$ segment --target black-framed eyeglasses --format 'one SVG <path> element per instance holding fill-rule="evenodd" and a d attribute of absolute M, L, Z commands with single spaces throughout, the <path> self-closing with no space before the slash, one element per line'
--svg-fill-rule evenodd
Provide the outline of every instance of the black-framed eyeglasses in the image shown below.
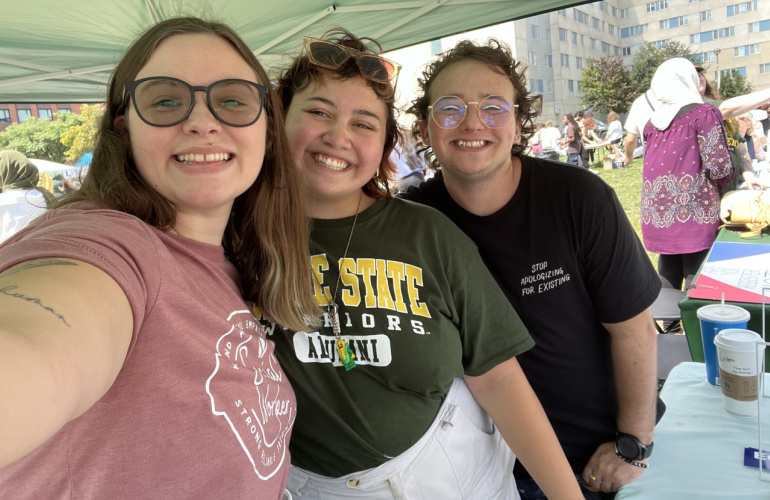
<path fill-rule="evenodd" d="M 124 95 L 131 94 L 134 108 L 141 120 L 149 125 L 157 127 L 168 127 L 176 125 L 187 119 L 191 112 L 195 102 L 195 92 L 205 92 L 208 108 L 217 120 L 227 125 L 235 127 L 245 127 L 253 124 L 260 118 L 268 88 L 252 81 L 237 79 L 226 79 L 215 82 L 206 87 L 200 86 L 193 86 L 182 80 L 171 77 L 158 76 L 140 79 L 126 84 L 124 88 Z"/>
<path fill-rule="evenodd" d="M 350 57 L 354 58 L 364 78 L 380 83 L 387 83 L 396 78 L 401 68 L 400 64 L 375 54 L 371 54 L 331 42 L 311 37 L 303 37 L 303 46 L 310 62 L 323 68 L 335 70 L 340 68 Z"/>
<path fill-rule="evenodd" d="M 458 96 L 443 96 L 438 98 L 428 109 L 434 121 L 441 129 L 453 129 L 458 127 L 466 117 L 468 106 L 475 103 L 478 107 L 478 114 L 481 121 L 489 128 L 501 128 L 507 125 L 515 114 L 515 110 L 518 106 L 502 96 L 490 95 L 479 102 L 465 102 Z"/>

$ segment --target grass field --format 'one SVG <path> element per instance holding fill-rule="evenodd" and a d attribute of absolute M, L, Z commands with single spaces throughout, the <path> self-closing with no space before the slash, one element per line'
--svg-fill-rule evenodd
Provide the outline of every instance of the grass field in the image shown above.
<path fill-rule="evenodd" d="M 592 165 L 592 169 L 615 190 L 620 201 L 630 221 L 641 240 L 640 212 L 641 192 L 641 183 L 643 162 L 642 158 L 636 158 L 628 167 L 623 169 L 607 170 L 603 169 L 602 162 L 597 162 Z M 656 271 L 658 258 L 657 254 L 647 252 Z M 562 161 L 567 159 L 563 156 Z"/>

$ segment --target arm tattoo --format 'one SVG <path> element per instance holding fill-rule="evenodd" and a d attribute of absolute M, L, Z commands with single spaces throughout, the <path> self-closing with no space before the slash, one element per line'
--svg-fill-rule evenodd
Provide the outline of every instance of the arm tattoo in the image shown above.
<path fill-rule="evenodd" d="M 71 327 L 64 317 L 64 316 L 58 313 L 52 308 L 43 304 L 39 298 L 29 297 L 21 293 L 15 291 L 18 287 L 14 285 L 11 285 L 0 288 L 0 294 L 20 299 L 24 301 L 36 304 L 43 309 L 49 312 L 62 321 L 66 326 Z"/>
<path fill-rule="evenodd" d="M 27 270 L 40 267 L 55 266 L 78 266 L 76 262 L 54 259 L 40 259 L 38 260 L 32 261 L 18 265 L 14 269 L 0 273 L 0 277 L 6 277 Z"/>
<path fill-rule="evenodd" d="M 0 277 L 5 278 L 26 270 L 42 267 L 53 266 L 75 266 L 79 265 L 75 262 L 57 259 L 38 259 L 40 260 L 31 261 L 20 265 L 11 270 L 0 273 Z M 20 299 L 26 302 L 34 303 L 46 311 L 47 311 L 63 322 L 66 326 L 71 327 L 64 317 L 64 316 L 56 312 L 53 308 L 42 303 L 41 299 L 27 296 L 17 291 L 18 286 L 14 285 L 8 285 L 0 288 L 0 294 Z"/>

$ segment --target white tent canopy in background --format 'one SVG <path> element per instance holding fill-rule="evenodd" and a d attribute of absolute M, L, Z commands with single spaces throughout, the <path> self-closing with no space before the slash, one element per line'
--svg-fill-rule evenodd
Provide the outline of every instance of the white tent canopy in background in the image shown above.
<path fill-rule="evenodd" d="M 0 0 L 0 103 L 67 102 L 103 102 L 110 72 L 129 44 L 136 36 L 155 22 L 179 15 L 192 15 L 224 21 L 237 31 L 266 67 L 281 66 L 284 54 L 297 54 L 303 36 L 319 36 L 329 28 L 341 26 L 360 36 L 376 38 L 387 51 L 449 35 L 586 2 L 568 0 L 306 0 Z"/>

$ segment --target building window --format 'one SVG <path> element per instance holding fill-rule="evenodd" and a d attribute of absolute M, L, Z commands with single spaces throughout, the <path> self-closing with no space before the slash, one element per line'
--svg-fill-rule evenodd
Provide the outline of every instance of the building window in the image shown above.
<path fill-rule="evenodd" d="M 575 20 L 583 24 L 588 24 L 588 20 L 589 16 L 583 12 L 579 10 L 575 9 L 573 9 L 573 16 Z"/>
<path fill-rule="evenodd" d="M 760 53 L 760 44 L 756 44 L 746 45 L 734 48 L 734 57 L 741 57 Z"/>
<path fill-rule="evenodd" d="M 689 24 L 688 20 L 688 16 L 681 16 L 662 20 L 659 23 L 660 29 L 667 29 Z"/>
<path fill-rule="evenodd" d="M 578 92 L 582 92 L 582 80 L 578 80 L 577 83 L 577 88 Z"/>
<path fill-rule="evenodd" d="M 620 17 L 621 19 L 628 18 L 629 16 L 629 12 L 628 8 L 624 8 L 620 9 Z"/>
<path fill-rule="evenodd" d="M 566 17 L 566 9 L 559 9 L 558 12 L 559 15 Z"/>
<path fill-rule="evenodd" d="M 42 119 L 49 118 L 47 119 L 52 119 L 53 117 L 52 110 L 49 108 L 38 108 L 38 116 Z"/>
<path fill-rule="evenodd" d="M 10 124 L 11 120 L 10 111 L 7 109 L 0 109 L 0 122 L 9 122 Z"/>
<path fill-rule="evenodd" d="M 552 55 L 548 54 L 546 55 L 544 55 L 544 61 L 546 66 L 550 68 L 554 67 L 553 66 L 553 60 Z"/>
<path fill-rule="evenodd" d="M 614 55 L 617 56 L 621 55 L 620 54 L 620 47 L 616 46 L 613 46 Z"/>
<path fill-rule="evenodd" d="M 605 1 L 601 0 L 598 2 L 599 8 L 601 11 L 605 11 L 607 10 L 607 6 Z"/>
<path fill-rule="evenodd" d="M 631 54 L 631 47 L 623 47 L 622 50 L 622 55 L 625 56 L 630 56 Z"/>
<path fill-rule="evenodd" d="M 608 33 L 611 35 L 615 35 L 615 26 L 610 24 L 608 24 Z"/>
<path fill-rule="evenodd" d="M 613 17 L 618 17 L 618 10 L 616 7 L 612 6 L 611 7 L 611 13 Z"/>
<path fill-rule="evenodd" d="M 700 21 L 707 21 L 712 19 L 712 17 L 711 10 L 707 10 L 705 11 L 701 11 L 700 14 Z"/>
<path fill-rule="evenodd" d="M 27 121 L 27 118 L 32 116 L 32 114 L 31 109 L 17 109 L 17 115 L 19 124 L 20 123 Z"/>
<path fill-rule="evenodd" d="M 669 8 L 669 0 L 661 0 L 657 1 L 650 2 L 646 4 L 646 12 L 652 12 L 658 11 Z"/>
<path fill-rule="evenodd" d="M 763 21 L 749 23 L 748 28 L 749 26 L 749 33 L 759 32 L 764 31 L 770 30 L 770 20 L 765 20 Z"/>
<path fill-rule="evenodd" d="M 538 92 L 542 93 L 544 90 L 543 80 L 541 79 L 531 79 L 530 82 L 530 91 L 533 92 Z"/>
<path fill-rule="evenodd" d="M 578 34 L 574 32 L 572 32 L 572 43 L 576 45 L 578 44 Z"/>
<path fill-rule="evenodd" d="M 697 53 L 692 55 L 691 58 L 693 62 L 698 63 L 711 62 L 715 60 L 715 55 L 713 51 L 710 51 L 702 53 Z"/>
<path fill-rule="evenodd" d="M 546 82 L 546 86 L 547 92 L 552 93 L 553 91 L 553 84 L 552 80 L 547 80 Z"/>
<path fill-rule="evenodd" d="M 597 46 L 596 44 L 597 40 L 593 38 L 590 38 L 590 47 L 592 50 L 596 50 Z"/>
<path fill-rule="evenodd" d="M 727 15 L 728 17 L 753 11 L 757 11 L 757 1 L 755 0 L 754 1 L 744 2 L 732 5 L 727 6 Z"/>
<path fill-rule="evenodd" d="M 601 49 L 602 53 L 607 54 L 610 52 L 610 46 L 609 44 L 605 42 L 601 42 Z"/>
<path fill-rule="evenodd" d="M 565 29 L 559 28 L 559 40 L 563 42 L 567 40 L 566 39 L 567 32 Z"/>
<path fill-rule="evenodd" d="M 739 68 L 734 68 L 722 70 L 720 72 L 722 76 L 726 76 L 729 74 L 739 74 L 744 77 L 746 76 L 746 67 L 737 67 Z"/>
<path fill-rule="evenodd" d="M 592 27 L 595 29 L 599 29 L 599 19 L 595 17 L 592 17 Z"/>
<path fill-rule="evenodd" d="M 568 80 L 568 88 L 569 92 L 574 92 L 574 80 Z"/>
<path fill-rule="evenodd" d="M 71 112 L 71 108 L 67 106 L 58 105 L 58 113 L 69 113 Z"/>
<path fill-rule="evenodd" d="M 647 23 L 642 25 L 638 25 L 620 29 L 620 37 L 624 38 L 632 36 L 640 35 L 648 33 L 648 27 Z"/>
<path fill-rule="evenodd" d="M 539 27 L 536 25 L 532 24 L 531 27 L 531 38 L 535 39 L 539 38 Z"/>
<path fill-rule="evenodd" d="M 764 63 L 759 65 L 759 74 L 770 74 L 770 63 Z M 0 110 L 0 121 L 2 121 L 2 110 Z"/>
<path fill-rule="evenodd" d="M 565 54 L 561 54 L 560 57 L 560 62 L 562 67 L 569 67 L 569 55 Z"/>
<path fill-rule="evenodd" d="M 577 57 L 576 55 L 576 68 L 578 68 L 579 69 L 583 67 L 583 58 L 581 57 Z"/>
<path fill-rule="evenodd" d="M 707 0 L 688 0 L 688 3 L 697 3 L 702 2 Z"/>

